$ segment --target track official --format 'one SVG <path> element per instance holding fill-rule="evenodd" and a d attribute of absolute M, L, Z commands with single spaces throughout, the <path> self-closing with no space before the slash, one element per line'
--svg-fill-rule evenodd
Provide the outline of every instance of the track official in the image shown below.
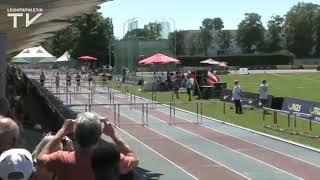
<path fill-rule="evenodd" d="M 263 80 L 261 83 L 259 93 L 259 97 L 262 108 L 263 107 L 267 106 L 268 102 L 268 85 L 266 80 Z"/>
<path fill-rule="evenodd" d="M 232 98 L 234 102 L 235 106 L 235 113 L 237 114 L 241 114 L 243 113 L 242 110 L 241 100 L 242 92 L 241 88 L 239 84 L 239 82 L 240 81 L 236 80 L 234 82 L 234 87 L 232 93 Z"/>

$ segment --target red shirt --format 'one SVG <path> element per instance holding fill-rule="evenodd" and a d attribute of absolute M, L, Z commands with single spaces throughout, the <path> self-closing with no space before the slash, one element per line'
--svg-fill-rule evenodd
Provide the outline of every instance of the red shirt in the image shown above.
<path fill-rule="evenodd" d="M 94 174 L 91 168 L 91 152 L 88 150 L 81 150 L 79 151 L 68 152 L 66 151 L 58 151 L 51 154 L 45 156 L 43 160 L 46 167 L 49 171 L 53 172 L 57 176 L 59 180 L 94 180 Z M 120 157 L 121 157 L 119 166 L 120 170 L 120 174 L 126 174 L 135 168 L 131 162 L 130 158 L 120 153 Z"/>

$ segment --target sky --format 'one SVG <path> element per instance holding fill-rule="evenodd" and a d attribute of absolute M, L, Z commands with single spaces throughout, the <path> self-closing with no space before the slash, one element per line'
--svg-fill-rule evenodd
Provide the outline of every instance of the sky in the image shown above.
<path fill-rule="evenodd" d="M 124 33 L 125 33 L 123 29 L 127 30 L 127 20 L 136 17 L 139 23 L 139 28 L 143 28 L 143 26 L 149 22 L 160 21 L 168 21 L 171 25 L 171 29 L 174 30 L 174 23 L 175 25 L 175 30 L 192 30 L 199 29 L 204 18 L 211 18 L 220 17 L 224 22 L 225 29 L 237 29 L 238 25 L 244 17 L 245 13 L 255 12 L 262 16 L 262 21 L 265 26 L 272 15 L 285 15 L 286 13 L 291 7 L 299 2 L 311 2 L 320 5 L 320 0 L 243 0 L 114 0 L 114 1 L 103 3 L 99 12 L 102 12 L 103 16 L 112 18 L 114 27 L 114 33 L 117 38 L 122 38 Z"/>

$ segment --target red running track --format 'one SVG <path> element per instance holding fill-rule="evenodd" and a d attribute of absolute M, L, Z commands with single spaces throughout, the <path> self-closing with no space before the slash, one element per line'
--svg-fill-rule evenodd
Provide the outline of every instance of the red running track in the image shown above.
<path fill-rule="evenodd" d="M 211 180 L 213 175 L 215 179 L 226 179 L 239 180 L 248 179 L 248 178 L 230 169 L 191 150 L 186 148 L 178 143 L 167 138 L 157 133 L 151 129 L 146 127 L 142 126 L 136 122 L 120 114 L 121 121 L 131 124 L 133 125 L 128 126 L 122 126 L 121 129 L 122 129 L 138 139 L 156 151 L 188 172 L 199 179 L 207 180 Z M 109 117 L 110 121 L 114 121 L 114 112 L 107 108 L 103 107 L 95 107 L 94 111 L 102 116 Z M 86 98 L 82 97 L 77 100 L 84 103 L 88 103 Z"/>
<path fill-rule="evenodd" d="M 266 148 L 235 137 L 218 131 L 194 124 L 187 120 L 179 117 L 175 117 L 175 126 L 188 131 L 192 133 L 200 136 L 209 140 L 247 155 L 258 160 L 260 160 L 266 163 L 283 170 L 297 176 L 307 180 L 318 180 L 320 173 L 320 167 L 292 157 L 286 155 Z M 170 123 L 170 115 L 152 108 L 148 108 L 149 115 L 150 115 L 168 123 Z M 122 103 L 130 103 L 122 99 L 116 100 Z M 142 111 L 138 108 L 135 108 L 135 110 Z"/>

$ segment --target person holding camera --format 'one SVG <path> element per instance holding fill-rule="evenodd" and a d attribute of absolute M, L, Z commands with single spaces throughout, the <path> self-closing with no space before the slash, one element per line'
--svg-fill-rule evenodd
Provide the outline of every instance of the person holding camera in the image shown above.
<path fill-rule="evenodd" d="M 91 167 L 91 155 L 99 140 L 102 134 L 109 136 L 115 143 L 119 147 L 120 151 L 119 173 L 122 175 L 129 173 L 138 165 L 138 159 L 136 155 L 126 143 L 122 140 L 116 134 L 112 125 L 107 119 L 100 119 L 94 114 L 87 112 L 78 114 L 77 119 L 73 120 L 69 119 L 65 120 L 63 126 L 45 146 L 41 151 L 37 157 L 37 162 L 40 166 L 44 166 L 56 175 L 58 179 L 66 179 L 89 180 L 95 180 L 94 173 Z M 59 151 L 54 152 L 55 147 L 62 141 L 65 136 L 72 133 L 73 133 L 76 141 L 79 147 L 78 149 L 71 152 Z"/>

